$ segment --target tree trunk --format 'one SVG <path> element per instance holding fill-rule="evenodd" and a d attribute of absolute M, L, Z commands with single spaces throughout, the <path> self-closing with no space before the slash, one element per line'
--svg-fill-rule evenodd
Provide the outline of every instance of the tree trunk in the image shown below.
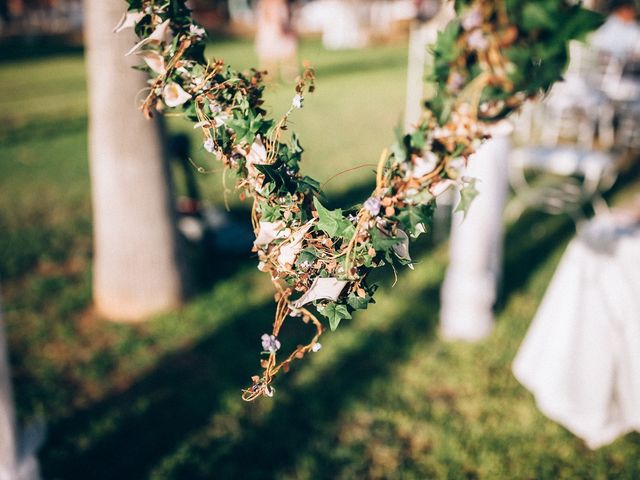
<path fill-rule="evenodd" d="M 125 1 L 109 0 L 85 0 L 85 39 L 90 105 L 89 146 L 94 226 L 94 269 L 93 288 L 95 304 L 100 314 L 114 320 L 129 321 L 142 319 L 150 315 L 179 306 L 183 295 L 169 171 L 159 122 L 145 120 L 135 104 L 146 85 L 146 75 L 130 68 L 140 60 L 123 56 L 135 42 L 131 28 L 116 35 L 111 32 L 126 8 Z"/>

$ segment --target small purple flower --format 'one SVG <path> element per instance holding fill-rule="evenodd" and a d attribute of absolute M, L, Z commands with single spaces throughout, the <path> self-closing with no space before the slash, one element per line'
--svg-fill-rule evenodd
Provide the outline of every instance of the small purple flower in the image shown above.
<path fill-rule="evenodd" d="M 481 26 L 483 22 L 483 17 L 481 9 L 477 7 L 469 11 L 463 18 L 461 23 L 463 28 L 468 31 L 477 28 Z"/>
<path fill-rule="evenodd" d="M 459 92 L 464 85 L 465 79 L 460 73 L 456 71 L 452 71 L 449 76 L 447 82 L 447 88 L 450 92 L 455 93 Z"/>
<path fill-rule="evenodd" d="M 263 351 L 267 351 L 271 353 L 275 353 L 279 349 L 281 345 L 278 339 L 274 335 L 270 335 L 266 333 L 262 335 L 261 339 Z"/>
<path fill-rule="evenodd" d="M 482 51 L 488 49 L 489 43 L 487 39 L 484 35 L 481 30 L 477 29 L 477 30 L 472 31 L 469 35 L 467 39 L 467 43 L 470 48 L 475 50 Z"/>
<path fill-rule="evenodd" d="M 370 197 L 364 202 L 363 207 L 366 210 L 373 216 L 375 217 L 376 216 L 380 213 L 381 205 L 380 199 L 377 197 Z"/>

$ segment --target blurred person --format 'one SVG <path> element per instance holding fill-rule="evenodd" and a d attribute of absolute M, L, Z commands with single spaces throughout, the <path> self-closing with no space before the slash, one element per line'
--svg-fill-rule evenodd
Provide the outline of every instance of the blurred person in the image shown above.
<path fill-rule="evenodd" d="M 637 8 L 633 0 L 613 0 L 610 5 L 611 13 L 604 24 L 595 32 L 591 38 L 591 44 L 599 50 L 617 57 L 623 60 L 627 59 L 640 57 L 640 25 L 636 22 L 637 14 Z"/>
<path fill-rule="evenodd" d="M 293 79 L 298 74 L 297 61 L 297 52 L 298 40 L 292 24 L 290 7 L 287 0 L 259 0 L 257 7 L 257 28 L 255 41 L 257 54 L 259 59 L 260 67 L 269 71 L 274 78 Z"/>

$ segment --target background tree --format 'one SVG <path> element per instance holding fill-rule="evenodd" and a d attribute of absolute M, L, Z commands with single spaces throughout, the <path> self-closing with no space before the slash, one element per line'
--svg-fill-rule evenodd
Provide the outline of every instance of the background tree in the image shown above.
<path fill-rule="evenodd" d="M 85 0 L 85 36 L 90 108 L 89 147 L 94 225 L 94 273 L 93 282 L 94 300 L 99 313 L 111 319 L 123 321 L 141 319 L 157 312 L 173 308 L 180 304 L 183 294 L 169 172 L 165 156 L 161 126 L 157 120 L 147 121 L 137 110 L 134 101 L 146 86 L 146 75 L 131 68 L 139 59 L 124 56 L 134 43 L 134 36 L 130 29 L 116 35 L 112 31 L 126 7 L 123 1 Z"/>

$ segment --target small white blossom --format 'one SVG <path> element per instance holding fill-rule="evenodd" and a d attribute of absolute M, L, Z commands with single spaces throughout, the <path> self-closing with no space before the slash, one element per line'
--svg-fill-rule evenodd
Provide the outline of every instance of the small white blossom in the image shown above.
<path fill-rule="evenodd" d="M 296 94 L 293 98 L 292 102 L 292 106 L 299 109 L 303 108 L 303 102 L 304 98 L 302 95 L 298 94 Z"/>
<path fill-rule="evenodd" d="M 213 138 L 209 137 L 205 141 L 203 145 L 205 150 L 210 153 L 214 153 L 215 149 L 216 146 L 214 141 Z"/>
<path fill-rule="evenodd" d="M 480 8 L 476 6 L 476 7 L 472 9 L 466 14 L 462 20 L 461 24 L 464 29 L 468 31 L 477 28 L 481 26 L 483 21 L 483 17 L 482 12 Z"/>
<path fill-rule="evenodd" d="M 470 48 L 475 50 L 482 51 L 487 49 L 489 45 L 489 41 L 482 32 L 481 30 L 477 29 L 470 33 L 467 39 L 467 43 Z"/>
<path fill-rule="evenodd" d="M 139 42 L 127 52 L 126 56 L 130 55 L 137 52 L 142 49 L 145 45 L 152 43 L 157 44 L 168 43 L 172 40 L 173 36 L 170 26 L 170 20 L 168 19 L 156 26 L 154 31 L 151 35 L 143 39 Z"/>
<path fill-rule="evenodd" d="M 261 342 L 263 350 L 268 352 L 273 353 L 280 349 L 281 345 L 279 340 L 273 335 L 272 335 L 266 333 L 261 336 Z"/>
<path fill-rule="evenodd" d="M 228 115 L 226 112 L 222 112 L 218 114 L 213 118 L 215 125 L 215 127 L 218 128 L 224 125 L 226 125 L 226 123 L 230 118 L 229 113 Z"/>
<path fill-rule="evenodd" d="M 139 11 L 129 11 L 124 13 L 120 20 L 113 30 L 114 33 L 118 33 L 125 29 L 135 27 L 136 24 L 143 18 L 145 14 Z"/>
<path fill-rule="evenodd" d="M 417 156 L 413 158 L 413 164 L 412 177 L 416 178 L 420 178 L 432 172 L 436 167 L 439 161 L 437 156 L 432 152 L 425 152 L 423 156 L 419 157 Z"/>
<path fill-rule="evenodd" d="M 163 56 L 157 52 L 152 50 L 147 50 L 142 53 L 143 59 L 147 65 L 155 72 L 163 76 L 166 72 L 165 61 Z"/>
<path fill-rule="evenodd" d="M 206 35 L 206 33 L 205 29 L 200 26 L 192 24 L 190 26 L 189 32 L 191 36 L 203 38 Z"/>
<path fill-rule="evenodd" d="M 322 345 L 320 343 L 316 343 L 312 346 L 311 351 L 315 353 L 319 351 L 322 347 Z"/>
<path fill-rule="evenodd" d="M 185 103 L 190 99 L 191 99 L 191 95 L 184 90 L 177 82 L 171 82 L 166 84 L 163 90 L 163 97 L 165 102 L 167 106 L 172 107 L 176 107 L 181 105 Z"/>

